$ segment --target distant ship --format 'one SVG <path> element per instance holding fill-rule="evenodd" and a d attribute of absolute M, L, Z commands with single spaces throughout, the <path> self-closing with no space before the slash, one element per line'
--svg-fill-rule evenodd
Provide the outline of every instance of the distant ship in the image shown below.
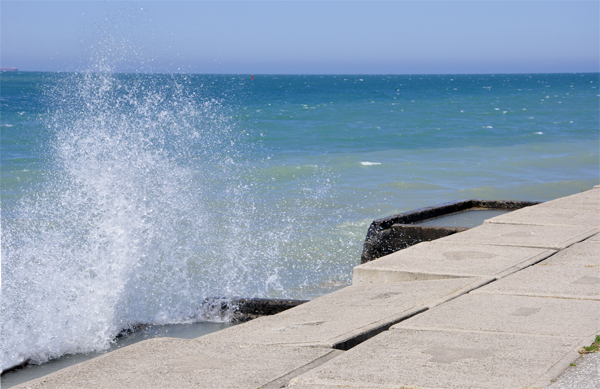
<path fill-rule="evenodd" d="M 18 68 L 0 68 L 0 71 L 18 71 Z"/>

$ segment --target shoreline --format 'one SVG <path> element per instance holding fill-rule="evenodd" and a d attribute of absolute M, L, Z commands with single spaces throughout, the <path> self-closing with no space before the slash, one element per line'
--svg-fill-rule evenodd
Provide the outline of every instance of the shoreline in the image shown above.
<path fill-rule="evenodd" d="M 202 321 L 186 324 L 176 324 L 156 326 L 152 325 L 139 325 L 121 331 L 114 340 L 115 348 L 102 352 L 94 353 L 66 354 L 38 365 L 27 360 L 4 370 L 0 373 L 0 377 L 12 374 L 17 374 L 24 369 L 44 367 L 48 364 L 59 363 L 60 367 L 49 369 L 43 376 L 67 367 L 60 363 L 65 359 L 71 358 L 83 362 L 106 354 L 146 339 L 136 339 L 140 334 L 156 328 L 175 328 L 179 326 L 194 325 L 206 326 L 211 325 L 225 325 L 225 328 L 252 320 L 262 316 L 273 315 L 307 302 L 307 300 L 253 298 L 235 298 L 231 299 L 221 298 L 206 299 L 202 304 L 212 311 L 221 311 L 216 315 L 227 319 L 223 322 Z M 150 338 L 165 336 L 159 332 Z M 218 331 L 222 328 L 218 328 L 213 331 Z M 35 377 L 23 382 L 28 382 Z"/>
<path fill-rule="evenodd" d="M 600 185 L 591 190 L 488 219 L 483 225 L 433 241 L 419 244 L 356 267 L 352 285 L 271 316 L 265 316 L 192 340 L 165 338 L 150 339 L 30 382 L 19 387 L 38 388 L 54 387 L 62 382 L 76 383 L 77 387 L 125 387 L 135 385 L 170 387 L 282 387 L 361 387 L 368 383 L 386 386 L 443 387 L 455 386 L 500 388 L 511 387 L 546 387 L 579 358 L 578 348 L 588 345 L 600 331 L 600 298 L 596 268 L 600 263 L 597 253 L 600 248 Z M 419 276 L 407 281 L 400 276 L 411 273 Z"/>

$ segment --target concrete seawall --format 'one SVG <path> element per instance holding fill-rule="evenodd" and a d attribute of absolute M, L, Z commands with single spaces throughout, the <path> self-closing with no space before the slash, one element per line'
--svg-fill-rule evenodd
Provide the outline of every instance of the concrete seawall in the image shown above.
<path fill-rule="evenodd" d="M 356 267 L 354 271 L 353 285 L 277 314 L 263 317 L 196 339 L 157 338 L 138 343 L 18 386 L 22 388 L 337 388 L 545 388 L 578 358 L 580 348 L 591 343 L 600 331 L 600 186 L 589 191 L 521 209 L 488 220 L 483 225 L 430 242 L 419 244 Z"/>

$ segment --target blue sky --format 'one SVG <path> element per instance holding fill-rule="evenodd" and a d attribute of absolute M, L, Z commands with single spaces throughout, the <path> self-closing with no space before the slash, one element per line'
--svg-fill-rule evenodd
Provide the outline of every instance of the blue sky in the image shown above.
<path fill-rule="evenodd" d="M 103 57 L 117 71 L 214 73 L 355 74 L 499 73 L 599 72 L 600 48 L 600 13 L 598 1 L 272 1 L 162 1 L 140 2 L 108 1 L 2 1 L 0 5 L 1 17 L 1 67 L 17 67 L 22 70 L 61 71 L 89 69 Z"/>

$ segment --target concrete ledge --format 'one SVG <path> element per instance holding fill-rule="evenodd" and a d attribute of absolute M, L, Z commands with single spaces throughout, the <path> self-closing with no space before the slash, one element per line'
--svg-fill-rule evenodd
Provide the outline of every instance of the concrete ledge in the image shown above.
<path fill-rule="evenodd" d="M 439 241 L 447 242 L 489 244 L 492 245 L 515 246 L 554 249 L 563 249 L 592 236 L 599 232 L 600 229 L 586 226 L 554 226 L 532 225 L 500 224 L 484 224 L 469 230 L 443 238 Z"/>
<path fill-rule="evenodd" d="M 594 189 L 586 191 L 576 194 L 560 198 L 543 203 L 544 207 L 553 207 L 567 209 L 573 209 L 595 211 L 597 213 L 600 208 L 600 187 L 594 187 Z"/>
<path fill-rule="evenodd" d="M 216 316 L 222 316 L 220 317 L 230 316 L 232 322 L 245 322 L 261 316 L 274 315 L 309 301 L 307 300 L 276 299 L 254 298 L 236 298 L 232 299 L 224 298 L 210 298 L 205 300 L 202 304 L 205 311 L 211 312 Z"/>
<path fill-rule="evenodd" d="M 533 388 L 546 388 L 551 383 L 574 362 L 578 360 L 581 356 L 578 351 L 581 347 L 588 346 L 594 341 L 595 336 L 591 336 L 582 341 L 567 353 L 558 361 L 545 373 L 536 380 L 532 385 Z M 597 382 L 593 381 L 598 378 L 597 374 L 596 377 L 589 377 L 592 379 L 588 382 L 591 385 L 589 389 L 596 388 Z M 577 389 L 586 389 L 581 386 Z M 578 383 L 584 384 L 582 381 Z"/>
<path fill-rule="evenodd" d="M 391 327 L 392 330 L 407 329 L 486 331 L 490 332 L 555 336 L 560 337 L 574 337 L 580 339 L 584 339 L 600 332 L 600 301 L 557 299 L 525 296 L 482 294 L 468 294 L 409 319 Z"/>
<path fill-rule="evenodd" d="M 365 263 L 421 242 L 434 240 L 468 229 L 463 227 L 440 227 L 416 226 L 412 224 L 469 210 L 487 209 L 513 210 L 537 204 L 537 202 L 473 200 L 462 200 L 416 210 L 375 220 L 370 225 L 366 237 L 361 258 L 361 263 Z"/>
<path fill-rule="evenodd" d="M 582 212 L 576 209 L 551 206 L 546 206 L 544 204 L 531 208 L 526 208 L 515 211 L 486 220 L 485 223 L 521 224 L 536 225 L 559 226 L 581 226 L 600 227 L 600 220 L 597 213 L 589 212 Z"/>
<path fill-rule="evenodd" d="M 405 319 L 425 310 L 438 301 L 455 297 L 471 289 L 478 280 L 470 278 L 421 281 L 402 283 L 353 285 L 298 306 L 274 316 L 265 316 L 241 325 L 232 327 L 207 335 L 202 338 L 216 342 L 229 342 L 254 344 L 304 346 L 347 349 Z"/>
<path fill-rule="evenodd" d="M 361 263 L 365 263 L 420 243 L 434 240 L 460 232 L 468 230 L 466 227 L 446 227 L 422 226 L 399 224 L 393 224 L 390 228 L 380 231 L 372 238 L 365 241 L 363 247 L 363 253 L 361 257 Z"/>
<path fill-rule="evenodd" d="M 493 388 L 498 389 L 531 387 L 545 381 L 545 377 L 555 374 L 552 369 L 581 344 L 579 340 L 572 338 L 500 333 L 485 333 L 454 331 L 429 331 L 406 329 L 398 329 L 385 332 L 311 371 L 292 380 L 289 387 L 323 387 L 382 388 L 398 387 L 405 388 Z"/>
<path fill-rule="evenodd" d="M 336 350 L 331 350 L 329 353 L 289 373 L 265 385 L 260 387 L 260 389 L 277 389 L 284 388 L 290 380 L 313 369 L 326 362 L 342 354 L 344 351 Z"/>
<path fill-rule="evenodd" d="M 545 259 L 556 252 L 555 250 L 521 247 L 512 247 L 478 244 L 467 244 L 439 240 L 434 242 L 422 243 L 355 267 L 353 275 L 353 284 L 400 282 L 416 280 L 437 279 L 467 277 L 493 277 L 498 278 L 519 270 Z"/>
<path fill-rule="evenodd" d="M 204 340 L 188 340 L 168 338 L 155 338 L 120 349 L 105 355 L 59 371 L 39 379 L 22 384 L 19 388 L 113 388 L 117 389 L 130 388 L 256 388 L 267 384 L 287 374 L 331 353 L 333 350 L 304 347 L 290 347 L 208 342 Z"/>
<path fill-rule="evenodd" d="M 545 389 L 598 389 L 598 383 L 599 373 L 598 368 L 600 365 L 600 353 L 595 353 L 583 355 L 578 355 L 575 351 L 573 366 L 567 363 L 563 366 L 557 364 L 554 369 L 555 371 L 550 376 L 552 384 Z M 551 378 L 552 376 L 556 377 L 558 374 L 558 378 Z M 592 342 L 587 342 L 587 346 Z"/>
<path fill-rule="evenodd" d="M 574 245 L 542 262 L 474 291 L 476 293 L 510 294 L 519 295 L 562 298 L 573 299 L 600 300 L 600 249 L 600 241 L 585 241 Z"/>

